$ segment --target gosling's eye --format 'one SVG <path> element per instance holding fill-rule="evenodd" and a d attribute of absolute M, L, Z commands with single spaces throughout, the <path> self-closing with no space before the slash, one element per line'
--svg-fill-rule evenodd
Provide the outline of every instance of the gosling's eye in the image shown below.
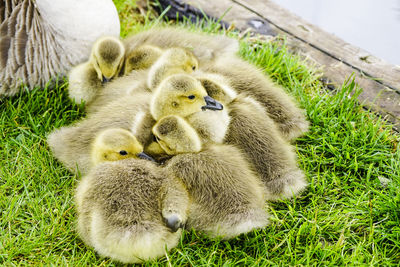
<path fill-rule="evenodd" d="M 190 100 L 195 99 L 195 96 L 194 95 L 190 95 L 189 94 L 188 99 L 192 99 Z"/>
<path fill-rule="evenodd" d="M 123 156 L 127 155 L 128 154 L 127 151 L 123 150 L 119 151 L 119 154 Z"/>
<path fill-rule="evenodd" d="M 192 66 L 192 70 L 195 71 L 196 70 L 196 66 Z"/>

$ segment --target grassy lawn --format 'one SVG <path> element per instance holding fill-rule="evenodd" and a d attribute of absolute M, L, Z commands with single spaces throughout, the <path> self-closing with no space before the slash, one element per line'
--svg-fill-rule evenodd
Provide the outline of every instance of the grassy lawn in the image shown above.
<path fill-rule="evenodd" d="M 398 265 L 400 260 L 400 164 L 399 135 L 392 132 L 391 127 L 373 114 L 366 111 L 356 103 L 356 95 L 361 91 L 351 80 L 333 92 L 327 91 L 319 80 L 320 74 L 296 56 L 290 54 L 279 42 L 259 43 L 242 41 L 240 55 L 261 68 L 297 99 L 306 110 L 312 126 L 310 132 L 296 142 L 299 164 L 307 174 L 310 185 L 307 191 L 293 200 L 270 203 L 271 226 L 228 241 L 211 240 L 193 231 L 184 233 L 178 246 L 165 257 L 146 265 L 269 265 Z M 46 134 L 55 128 L 70 124 L 84 115 L 83 109 L 69 101 L 66 92 L 66 84 L 61 80 L 56 88 L 43 88 L 21 94 L 12 98 L 0 100 L 0 265 L 117 265 L 109 259 L 101 258 L 91 249 L 84 245 L 75 232 L 76 213 L 73 201 L 74 189 L 79 178 L 71 174 L 52 157 L 46 144 Z M 132 16 L 134 1 L 115 1 L 121 13 L 122 35 L 141 30 L 156 23 L 138 16 Z M 201 26 L 203 31 L 213 32 L 218 31 L 217 25 Z"/>

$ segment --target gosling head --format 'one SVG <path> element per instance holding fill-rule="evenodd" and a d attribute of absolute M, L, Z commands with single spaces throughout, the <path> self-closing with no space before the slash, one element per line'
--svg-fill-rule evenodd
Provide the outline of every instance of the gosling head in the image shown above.
<path fill-rule="evenodd" d="M 95 69 L 99 79 L 103 82 L 108 82 L 114 77 L 118 75 L 123 64 L 124 58 L 125 50 L 124 46 L 121 41 L 117 38 L 108 36 L 99 39 L 93 44 L 92 51 L 90 61 Z"/>
<path fill-rule="evenodd" d="M 182 73 L 186 73 L 190 74 L 198 68 L 198 62 L 196 57 L 188 50 L 184 48 L 168 48 L 163 53 L 150 69 L 148 75 L 147 86 L 153 91 L 165 78 L 175 74 Z"/>
<path fill-rule="evenodd" d="M 172 115 L 164 117 L 157 122 L 153 127 L 152 131 L 158 143 L 165 152 L 169 155 L 174 155 L 184 153 L 194 153 L 198 152 L 202 149 L 202 145 L 201 140 L 197 133 L 187 121 L 179 116 Z"/>
<path fill-rule="evenodd" d="M 127 52 L 125 56 L 124 75 L 126 75 L 133 70 L 138 70 L 147 69 L 151 67 L 164 52 L 158 47 L 150 45 L 142 45 L 135 49 L 130 52 Z"/>
<path fill-rule="evenodd" d="M 221 75 L 212 73 L 200 73 L 195 76 L 201 83 L 207 92 L 209 96 L 213 98 L 218 101 L 222 102 L 224 104 L 229 104 L 237 97 L 237 93 L 234 89 L 230 87 L 230 83 L 229 80 Z"/>
<path fill-rule="evenodd" d="M 187 73 L 191 73 L 197 69 L 198 67 L 198 61 L 197 59 L 192 52 L 187 49 L 183 48 L 176 47 L 174 48 L 170 48 L 166 50 L 165 51 L 160 59 L 162 61 L 163 61 L 169 65 L 175 66 L 180 68 Z"/>
<path fill-rule="evenodd" d="M 169 77 L 162 81 L 154 93 L 150 105 L 150 110 L 153 117 L 156 120 L 169 115 L 178 115 L 182 117 L 186 117 L 197 112 L 201 112 L 203 110 L 223 110 L 223 105 L 208 95 L 206 90 L 198 80 L 191 76 L 186 74 L 176 74 Z"/>
<path fill-rule="evenodd" d="M 93 143 L 92 148 L 92 162 L 95 164 L 106 161 L 115 161 L 124 159 L 129 158 L 140 158 L 152 161 L 155 161 L 150 156 L 146 155 L 143 151 L 143 147 L 138 141 L 135 136 L 128 131 L 124 129 L 116 128 L 111 128 L 103 131 L 98 134 Z"/>

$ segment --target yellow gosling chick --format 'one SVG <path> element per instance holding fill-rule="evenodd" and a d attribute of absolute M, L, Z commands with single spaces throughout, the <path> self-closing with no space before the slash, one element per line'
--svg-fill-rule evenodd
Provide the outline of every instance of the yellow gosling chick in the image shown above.
<path fill-rule="evenodd" d="M 170 155 L 176 155 L 166 162 L 165 167 L 171 176 L 182 180 L 188 190 L 191 201 L 189 215 L 186 226 L 203 232 L 212 237 L 219 237 L 228 239 L 253 230 L 257 228 L 265 227 L 268 223 L 268 215 L 264 208 L 265 203 L 264 198 L 263 186 L 260 180 L 250 168 L 239 149 L 231 145 L 213 144 L 202 145 L 200 138 L 187 121 L 178 116 L 167 116 L 159 120 L 153 128 L 153 133 L 161 147 Z"/>
<path fill-rule="evenodd" d="M 68 90 L 69 92 L 69 97 L 79 103 L 84 101 L 87 103 L 91 102 L 96 96 L 105 83 L 118 75 L 124 62 L 124 57 L 125 49 L 121 41 L 117 38 L 108 36 L 99 39 L 94 43 L 90 57 L 88 62 L 83 63 L 71 69 L 68 76 L 69 86 Z"/>
<path fill-rule="evenodd" d="M 155 46 L 149 45 L 142 45 L 131 51 L 130 54 L 126 53 L 125 58 L 124 71 L 124 75 L 128 74 L 133 70 L 141 70 L 150 68 L 158 59 L 162 55 L 163 51 L 161 48 Z"/>
<path fill-rule="evenodd" d="M 129 158 L 140 158 L 149 160 L 154 161 L 154 160 L 143 152 L 143 147 L 138 141 L 134 135 L 129 131 L 124 129 L 118 128 L 110 128 L 104 130 L 97 135 L 92 145 L 92 149 L 91 156 L 93 165 L 96 165 L 101 162 L 108 161 L 115 161 L 124 159 Z"/>
<path fill-rule="evenodd" d="M 162 80 L 169 76 L 173 74 L 182 73 L 191 73 L 198 68 L 198 62 L 195 56 L 189 50 L 177 47 L 178 48 L 170 48 L 164 51 L 162 55 L 158 59 L 151 67 L 149 71 L 147 84 L 150 90 L 154 90 L 159 84 Z"/>
<path fill-rule="evenodd" d="M 75 173 L 79 171 L 82 174 L 86 174 L 93 164 L 91 152 L 93 142 L 100 133 L 106 129 L 111 128 L 121 128 L 131 132 L 141 144 L 145 145 L 152 141 L 152 136 L 151 129 L 155 122 L 149 112 L 149 104 L 151 97 L 151 93 L 139 93 L 134 96 L 125 97 L 111 102 L 103 106 L 80 121 L 70 126 L 65 126 L 55 130 L 48 135 L 47 140 L 49 146 L 54 156 L 68 168 L 71 172 Z"/>
<path fill-rule="evenodd" d="M 78 184 L 75 197 L 78 217 L 77 229 L 80 236 L 86 244 L 94 248 L 99 254 L 124 263 L 141 263 L 149 260 L 153 260 L 163 256 L 178 244 L 182 232 L 182 228 L 186 221 L 189 207 L 189 199 L 186 189 L 180 180 L 168 177 L 166 171 L 149 161 L 138 159 L 131 158 L 123 160 L 102 162 L 94 167 Z"/>
<path fill-rule="evenodd" d="M 177 74 L 169 77 L 162 81 L 154 93 L 150 105 L 150 111 L 154 119 L 157 120 L 168 115 L 178 115 L 187 119 L 203 140 L 210 140 L 214 142 L 219 143 L 223 141 L 229 121 L 228 110 L 224 108 L 222 104 L 210 97 L 200 81 L 189 75 L 185 74 Z"/>

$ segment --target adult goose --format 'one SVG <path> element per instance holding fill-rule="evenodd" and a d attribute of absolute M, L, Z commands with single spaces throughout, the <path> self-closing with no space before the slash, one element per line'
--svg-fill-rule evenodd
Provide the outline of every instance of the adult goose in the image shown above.
<path fill-rule="evenodd" d="M 25 84 L 31 89 L 35 86 L 44 86 L 49 80 L 58 76 L 64 76 L 71 67 L 87 59 L 93 42 L 102 35 L 120 36 L 120 25 L 117 11 L 115 6 L 111 0 L 0 0 L 0 97 L 9 96 L 16 94 L 21 84 Z"/>

